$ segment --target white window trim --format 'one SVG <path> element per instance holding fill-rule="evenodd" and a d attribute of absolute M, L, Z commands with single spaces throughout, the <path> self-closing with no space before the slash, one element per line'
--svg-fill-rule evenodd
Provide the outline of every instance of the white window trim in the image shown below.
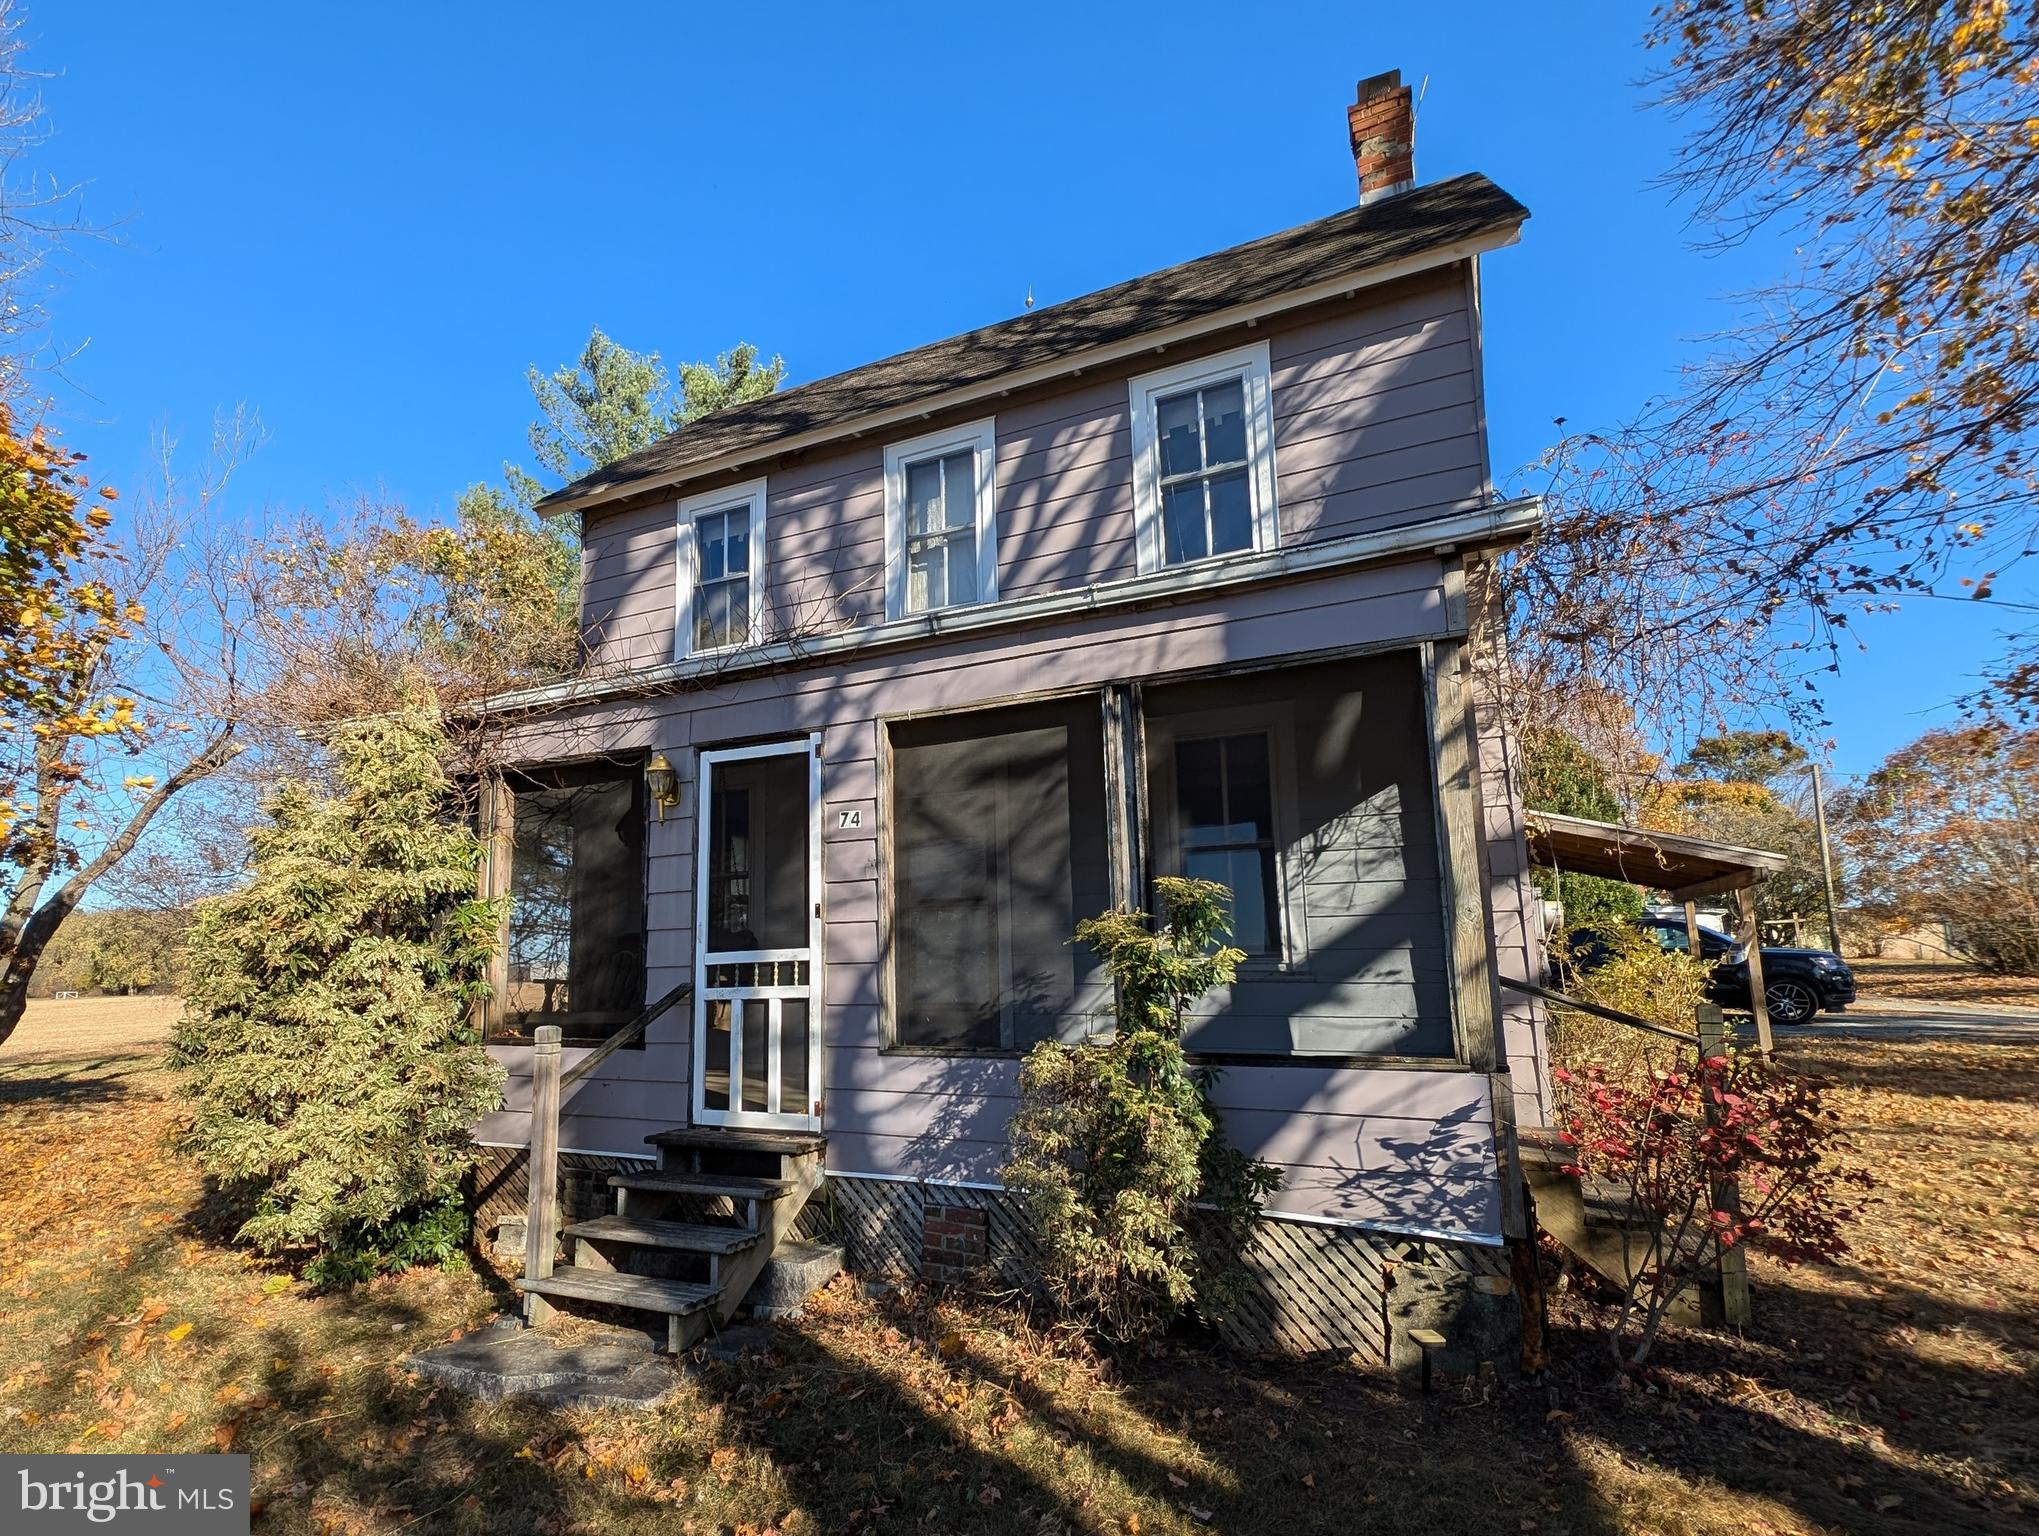
<path fill-rule="evenodd" d="M 743 644 L 695 650 L 694 644 L 694 605 L 698 568 L 698 554 L 695 543 L 695 521 L 704 514 L 745 509 L 749 514 L 749 613 L 746 645 L 762 644 L 766 577 L 764 537 L 768 482 L 763 477 L 683 499 L 679 502 L 676 547 L 676 609 L 675 654 L 678 659 L 696 655 L 730 654 L 743 649 Z"/>
<path fill-rule="evenodd" d="M 1130 380 L 1137 569 L 1142 576 L 1168 569 L 1188 569 L 1242 555 L 1246 551 L 1233 551 L 1171 566 L 1166 562 L 1161 511 L 1159 434 L 1156 429 L 1156 403 L 1163 396 L 1234 377 L 1242 378 L 1249 468 L 1248 483 L 1253 505 L 1254 552 L 1265 553 L 1280 547 L 1276 492 L 1269 348 L 1263 341 L 1221 354 L 1199 358 Z"/>
<path fill-rule="evenodd" d="M 884 461 L 885 495 L 884 551 L 886 575 L 886 613 L 889 621 L 919 616 L 907 610 L 906 531 L 906 468 L 911 463 L 968 449 L 973 453 L 976 477 L 977 602 L 967 605 L 941 605 L 922 612 L 938 613 L 997 602 L 996 418 L 989 418 L 886 446 Z"/>

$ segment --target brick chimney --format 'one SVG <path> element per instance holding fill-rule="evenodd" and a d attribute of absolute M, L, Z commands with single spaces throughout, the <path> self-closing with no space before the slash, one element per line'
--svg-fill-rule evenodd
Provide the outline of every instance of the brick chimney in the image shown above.
<path fill-rule="evenodd" d="M 1363 79 L 1357 87 L 1357 100 L 1347 108 L 1351 145 L 1358 175 L 1361 206 L 1415 186 L 1413 162 L 1414 114 L 1412 89 L 1402 84 L 1399 69 Z"/>

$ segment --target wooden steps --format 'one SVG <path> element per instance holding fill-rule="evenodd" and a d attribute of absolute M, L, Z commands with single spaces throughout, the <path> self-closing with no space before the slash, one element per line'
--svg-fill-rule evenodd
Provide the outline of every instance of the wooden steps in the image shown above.
<path fill-rule="evenodd" d="M 667 1347 L 677 1354 L 689 1348 L 711 1328 L 729 1322 L 820 1182 L 824 1140 L 819 1134 L 689 1128 L 659 1132 L 646 1139 L 658 1149 L 658 1167 L 610 1176 L 614 1212 L 564 1226 L 559 1236 L 570 1240 L 574 1263 L 520 1279 L 530 1320 L 542 1323 L 553 1299 L 634 1309 L 666 1319 Z"/>
<path fill-rule="evenodd" d="M 747 1200 L 776 1200 L 795 1188 L 792 1179 L 662 1170 L 611 1175 L 608 1183 L 615 1189 L 679 1195 L 715 1196 Z"/>
<path fill-rule="evenodd" d="M 608 1214 L 591 1221 L 569 1225 L 562 1230 L 563 1237 L 721 1256 L 739 1251 L 760 1241 L 760 1233 L 746 1228 L 649 1219 Z"/>
<path fill-rule="evenodd" d="M 647 1143 L 662 1148 L 756 1153 L 786 1156 L 803 1156 L 821 1151 L 826 1141 L 820 1133 L 729 1130 L 699 1127 L 682 1127 L 654 1133 L 645 1138 Z"/>
<path fill-rule="evenodd" d="M 718 1298 L 718 1291 L 713 1287 L 614 1271 L 562 1266 L 545 1278 L 521 1277 L 518 1283 L 523 1290 L 544 1296 L 567 1298 L 658 1313 L 671 1318 L 684 1318 L 710 1307 Z"/>

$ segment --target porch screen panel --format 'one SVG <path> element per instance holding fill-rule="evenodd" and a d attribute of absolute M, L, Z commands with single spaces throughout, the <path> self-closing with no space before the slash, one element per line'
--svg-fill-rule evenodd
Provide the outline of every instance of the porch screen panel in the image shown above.
<path fill-rule="evenodd" d="M 1021 1051 L 1044 1038 L 1080 1038 L 1110 1005 L 1095 955 L 1069 942 L 1076 922 L 1110 906 L 1100 707 L 1094 695 L 1073 700 L 899 725 L 892 729 L 894 1042 L 903 1047 Z"/>
<path fill-rule="evenodd" d="M 525 1037 L 536 1024 L 558 1023 L 568 1039 L 600 1039 L 633 1017 L 645 1004 L 644 826 L 639 772 L 572 770 L 546 777 L 516 775 L 510 781 L 513 808 L 507 993 L 503 1021 L 509 1033 Z"/>
<path fill-rule="evenodd" d="M 1184 1035 L 1191 1049 L 1204 1054 L 1279 1057 L 1450 1056 L 1454 1048 L 1435 808 L 1420 670 L 1413 652 L 1148 687 L 1144 696 L 1156 873 L 1189 873 L 1222 880 L 1239 893 L 1232 912 L 1239 944 L 1250 953 L 1234 985 L 1211 994 Z"/>

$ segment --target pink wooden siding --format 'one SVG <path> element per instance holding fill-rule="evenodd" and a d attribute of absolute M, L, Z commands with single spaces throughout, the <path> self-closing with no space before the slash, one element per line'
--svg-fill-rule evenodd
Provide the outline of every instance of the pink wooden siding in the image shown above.
<path fill-rule="evenodd" d="M 1052 391 L 965 408 L 956 419 L 996 418 L 998 583 L 1002 598 L 1076 589 L 1136 574 L 1128 378 L 1147 369 L 1264 338 L 1269 343 L 1281 540 L 1292 545 L 1417 521 L 1478 505 L 1487 493 L 1472 310 L 1464 271 L 1452 267 L 1358 298 L 1312 318 L 1277 323 L 1066 382 Z M 877 622 L 884 617 L 883 440 L 876 437 L 789 463 L 766 462 L 723 478 L 767 477 L 766 574 L 769 632 L 812 634 Z M 674 533 L 678 497 L 712 486 L 704 481 L 651 504 L 589 515 L 585 533 L 585 620 L 597 666 L 612 668 L 671 660 L 675 604 Z M 941 423 L 919 423 L 895 435 L 912 436 Z"/>
<path fill-rule="evenodd" d="M 831 665 L 721 680 L 668 696 L 584 707 L 528 726 L 516 750 L 532 761 L 660 746 L 684 777 L 681 807 L 650 829 L 648 994 L 656 996 L 690 973 L 695 748 L 819 731 L 824 762 L 825 1124 L 832 1171 L 996 1183 L 1018 1067 L 1014 1060 L 881 1052 L 880 722 L 886 717 L 1131 678 L 1146 679 L 1369 642 L 1390 646 L 1443 635 L 1448 627 L 1440 562 L 1427 558 L 1197 598 L 1154 609 L 1066 618 L 1034 628 L 935 641 Z M 1235 1141 L 1283 1166 L 1286 1181 L 1275 1208 L 1298 1214 L 1484 1238 L 1499 1233 L 1488 1080 L 1451 1063 L 1390 1069 L 1311 1064 L 1228 1067 L 1218 1094 Z M 569 1093 L 561 1144 L 579 1150 L 642 1154 L 645 1135 L 689 1116 L 687 1017 L 669 1015 L 654 1028 L 648 1049 L 617 1053 L 595 1078 Z M 521 1142 L 528 1102 L 525 1050 L 496 1047 L 513 1072 L 507 1106 L 479 1129 L 484 1141 Z M 1489 893 L 1509 934 L 1520 932 L 1519 883 L 1494 882 Z M 864 808 L 861 829 L 841 830 L 838 809 Z M 1061 429 L 1051 417 L 1025 429 L 1048 438 Z M 1488 818 L 1487 835 L 1510 837 L 1505 819 Z"/>

